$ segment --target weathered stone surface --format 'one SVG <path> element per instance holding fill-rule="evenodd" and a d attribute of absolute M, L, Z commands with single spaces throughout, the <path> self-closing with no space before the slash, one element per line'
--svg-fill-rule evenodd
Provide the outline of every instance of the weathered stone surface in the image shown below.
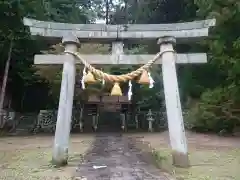
<path fill-rule="evenodd" d="M 109 55 L 101 55 L 97 54 L 89 55 L 84 55 L 85 54 L 81 55 L 81 57 L 91 64 L 99 64 L 103 65 L 112 64 L 121 64 L 125 65 L 136 64 L 134 65 L 140 64 L 144 64 L 148 62 L 149 60 L 153 59 L 155 55 L 140 54 L 138 55 L 117 55 L 113 56 Z M 206 63 L 207 61 L 207 57 L 206 53 L 189 53 L 187 54 L 177 54 L 176 63 L 184 64 L 189 63 Z M 50 54 L 46 55 L 35 55 L 34 62 L 34 64 L 42 65 L 47 64 L 63 64 L 65 60 L 67 60 L 68 56 L 66 55 L 59 55 Z M 158 60 L 154 63 L 157 64 L 162 64 L 162 60 Z M 76 58 L 76 64 L 81 64 L 80 60 Z"/>
<path fill-rule="evenodd" d="M 164 36 L 166 37 L 161 37 L 159 38 L 157 43 L 161 45 L 161 44 L 166 43 L 171 43 L 173 45 L 177 44 L 176 43 L 176 38 L 171 36 Z"/>
<path fill-rule="evenodd" d="M 208 36 L 208 29 L 213 26 L 215 26 L 215 19 L 211 19 L 207 20 L 182 23 L 166 24 L 137 24 L 116 25 L 94 24 L 76 24 L 60 23 L 44 21 L 39 21 L 34 19 L 24 18 L 24 24 L 30 27 L 31 34 L 35 36 L 38 35 L 45 37 L 48 39 L 55 38 L 61 38 L 69 34 L 74 34 L 83 41 L 95 42 L 104 41 L 112 41 L 117 39 L 122 40 L 155 40 L 160 37 L 167 36 L 174 36 L 179 40 L 176 42 L 181 42 L 181 40 L 196 39 Z"/>
<path fill-rule="evenodd" d="M 113 32 L 119 30 L 120 32 L 127 31 L 165 31 L 184 30 L 195 29 L 208 28 L 216 25 L 216 20 L 214 19 L 203 20 L 197 21 L 180 23 L 164 24 L 129 24 L 117 25 L 95 24 L 74 24 L 62 23 L 46 21 L 39 21 L 34 19 L 28 18 L 24 18 L 23 21 L 26 26 L 34 27 L 39 28 L 55 29 L 62 30 L 66 30 L 87 31 L 106 31 Z"/>
<path fill-rule="evenodd" d="M 67 61 L 64 62 L 63 67 L 61 87 L 59 101 L 57 120 L 55 133 L 53 153 L 52 162 L 54 165 L 61 166 L 66 165 L 66 164 L 68 160 L 68 150 L 70 133 L 72 117 L 73 97 L 74 97 L 76 69 L 75 66 L 75 59 L 76 58 L 71 55 L 66 55 L 68 56 Z M 78 41 L 77 43 L 77 38 L 73 35 L 69 34 L 69 35 L 63 38 L 63 42 L 65 45 L 65 50 L 70 51 L 76 52 L 78 48 L 77 47 Z"/>
<path fill-rule="evenodd" d="M 187 157 L 188 155 L 188 150 L 183 119 L 181 103 L 179 91 L 179 88 L 177 75 L 175 62 L 176 56 L 170 51 L 173 50 L 172 39 L 168 38 L 163 41 L 160 46 L 160 52 L 165 52 L 162 56 L 162 71 L 163 83 L 165 99 L 166 108 L 168 124 L 171 148 L 177 153 L 182 155 L 184 153 Z M 181 166 L 181 161 L 176 158 L 176 162 L 180 164 Z M 184 160 L 184 158 L 181 159 Z"/>
<path fill-rule="evenodd" d="M 69 44 L 73 44 L 77 45 L 78 48 L 80 45 L 80 43 L 78 37 L 71 33 L 63 37 L 62 42 L 63 45 Z"/>
<path fill-rule="evenodd" d="M 190 167 L 190 163 L 188 154 L 184 154 L 179 152 L 173 151 L 172 155 L 173 161 L 173 165 L 177 167 L 185 168 Z"/>

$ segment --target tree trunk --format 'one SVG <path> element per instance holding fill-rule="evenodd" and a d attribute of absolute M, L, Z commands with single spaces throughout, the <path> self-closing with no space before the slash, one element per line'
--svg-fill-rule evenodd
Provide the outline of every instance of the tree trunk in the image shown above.
<path fill-rule="evenodd" d="M 0 97 L 0 127 L 1 129 L 4 125 L 5 124 L 4 119 L 2 116 L 3 112 L 2 114 L 3 108 L 5 95 L 6 89 L 6 87 L 8 75 L 10 63 L 12 53 L 13 45 L 13 38 L 10 42 L 10 45 L 8 54 L 8 58 L 6 62 L 4 74 L 2 85 Z"/>
<path fill-rule="evenodd" d="M 125 20 L 125 24 L 128 24 L 128 19 L 129 17 L 128 14 L 129 16 L 128 12 L 129 14 L 128 9 L 128 1 L 126 0 L 124 0 L 125 8 L 124 7 Z"/>
<path fill-rule="evenodd" d="M 106 20 L 106 24 L 109 24 L 109 0 L 106 0 L 106 18 L 105 16 Z"/>

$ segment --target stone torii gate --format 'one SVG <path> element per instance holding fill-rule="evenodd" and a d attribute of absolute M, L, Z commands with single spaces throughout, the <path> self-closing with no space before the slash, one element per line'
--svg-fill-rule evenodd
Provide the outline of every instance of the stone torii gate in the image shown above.
<path fill-rule="evenodd" d="M 138 25 L 134 24 L 122 25 L 88 24 L 70 24 L 50 22 L 40 21 L 28 18 L 24 18 L 24 25 L 29 26 L 32 36 L 41 36 L 47 41 L 52 43 L 61 39 L 66 51 L 76 52 L 80 44 L 78 38 L 81 42 L 112 43 L 112 55 L 81 55 L 91 64 L 99 64 L 104 65 L 115 64 L 124 65 L 144 64 L 155 56 L 143 54 L 139 55 L 127 55 L 123 54 L 123 41 L 126 40 L 136 42 L 143 40 L 156 41 L 158 38 L 158 43 L 160 47 L 160 51 L 164 52 L 159 60 L 154 64 L 162 64 L 163 81 L 170 140 L 172 149 L 173 161 L 176 166 L 186 167 L 189 166 L 189 160 L 181 107 L 175 63 L 207 63 L 207 57 L 205 53 L 174 54 L 174 45 L 177 43 L 185 44 L 191 41 L 197 41 L 208 36 L 209 28 L 216 25 L 214 19 L 184 23 L 168 24 L 146 24 Z M 53 163 L 56 165 L 66 165 L 68 157 L 68 148 L 74 91 L 75 81 L 75 64 L 81 62 L 74 56 L 69 54 L 57 55 L 35 55 L 34 64 L 63 64 L 63 68 L 61 88 L 57 121 L 55 136 L 53 155 Z"/>

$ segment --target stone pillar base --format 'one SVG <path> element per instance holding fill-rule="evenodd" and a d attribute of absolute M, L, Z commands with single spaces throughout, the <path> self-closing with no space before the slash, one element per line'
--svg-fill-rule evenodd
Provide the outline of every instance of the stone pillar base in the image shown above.
<path fill-rule="evenodd" d="M 52 161 L 51 161 L 54 166 L 59 167 L 65 166 L 68 165 L 68 160 L 66 159 L 64 160 L 60 160 L 52 159 Z"/>
<path fill-rule="evenodd" d="M 190 167 L 190 163 L 188 154 L 184 154 L 179 152 L 174 151 L 173 153 L 172 151 L 173 165 L 177 167 L 186 168 Z"/>
<path fill-rule="evenodd" d="M 66 148 L 62 148 L 61 146 L 57 145 L 55 145 L 55 147 L 52 159 L 52 164 L 57 167 L 66 166 L 68 163 L 68 148 L 64 147 Z"/>

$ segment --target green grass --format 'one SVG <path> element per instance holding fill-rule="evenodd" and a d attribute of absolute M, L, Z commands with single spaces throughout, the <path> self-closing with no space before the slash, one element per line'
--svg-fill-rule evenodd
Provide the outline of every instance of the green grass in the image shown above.
<path fill-rule="evenodd" d="M 21 139 L 17 137 L 10 139 L 0 139 L 0 180 L 71 180 L 75 174 L 76 168 L 83 159 L 83 156 L 90 147 L 93 140 L 93 138 L 75 138 L 74 142 L 70 143 L 70 147 L 68 165 L 64 167 L 58 168 L 54 167 L 51 163 L 52 155 L 52 146 L 50 146 L 53 138 L 42 139 L 40 138 L 36 140 L 34 138 L 25 139 Z M 8 143 L 11 142 L 11 144 Z"/>
<path fill-rule="evenodd" d="M 191 164 L 191 167 L 186 169 L 182 168 L 177 168 L 172 165 L 171 150 L 164 148 L 153 153 L 157 160 L 159 166 L 163 169 L 175 176 L 176 179 L 181 180 L 240 180 L 240 172 L 239 168 L 240 164 L 240 149 L 232 149 L 228 150 L 224 149 L 208 150 L 207 149 L 195 150 L 190 151 L 189 155 Z"/>

